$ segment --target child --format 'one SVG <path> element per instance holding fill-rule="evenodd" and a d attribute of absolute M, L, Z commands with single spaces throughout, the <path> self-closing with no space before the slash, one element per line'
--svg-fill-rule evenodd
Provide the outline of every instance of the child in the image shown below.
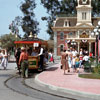
<path fill-rule="evenodd" d="M 50 57 L 50 62 L 51 62 L 55 63 L 54 62 L 53 54 L 51 53 L 49 53 Z"/>
<path fill-rule="evenodd" d="M 79 55 L 78 53 L 75 59 L 75 72 L 79 72 Z"/>
<path fill-rule="evenodd" d="M 80 62 L 79 67 L 82 68 L 83 59 L 83 56 L 84 55 L 80 54 L 79 59 L 80 59 L 79 64 Z"/>

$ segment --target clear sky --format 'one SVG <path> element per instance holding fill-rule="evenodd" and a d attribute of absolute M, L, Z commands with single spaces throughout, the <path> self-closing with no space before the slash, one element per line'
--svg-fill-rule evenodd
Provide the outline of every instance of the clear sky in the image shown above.
<path fill-rule="evenodd" d="M 20 5 L 21 1 L 25 1 L 23 0 L 0 0 L 0 36 L 4 34 L 9 34 L 10 32 L 9 28 L 9 24 L 11 24 L 12 20 L 14 20 L 16 16 L 22 16 L 23 15 L 22 12 L 21 13 L 19 6 L 20 8 Z M 46 21 L 42 21 L 41 18 L 41 16 L 47 16 L 46 10 L 41 6 L 43 5 L 40 5 L 40 0 L 35 0 L 37 4 L 37 8 L 35 9 L 36 17 L 37 21 L 40 23 L 39 28 L 41 29 L 39 34 L 38 37 L 42 39 L 47 40 L 49 39 L 49 36 L 46 32 L 47 26 L 46 25 Z M 24 34 L 22 30 L 20 29 L 19 33 L 22 35 Z"/>

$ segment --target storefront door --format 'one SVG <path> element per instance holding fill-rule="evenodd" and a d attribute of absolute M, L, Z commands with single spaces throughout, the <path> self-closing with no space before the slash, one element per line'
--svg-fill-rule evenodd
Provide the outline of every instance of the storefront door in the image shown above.
<path fill-rule="evenodd" d="M 89 51 L 89 43 L 87 41 L 86 43 L 82 42 L 80 44 L 80 50 L 82 47 L 83 50 L 88 51 Z"/>

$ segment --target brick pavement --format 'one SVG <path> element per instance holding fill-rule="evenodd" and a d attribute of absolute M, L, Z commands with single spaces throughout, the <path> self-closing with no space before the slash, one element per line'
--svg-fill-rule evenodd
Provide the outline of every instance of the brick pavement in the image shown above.
<path fill-rule="evenodd" d="M 71 72 L 66 74 L 66 75 L 63 74 L 63 70 L 60 69 L 59 66 L 60 68 L 60 63 L 55 65 L 54 65 L 49 69 L 43 72 L 37 76 L 37 78 L 39 81 L 39 82 L 50 85 L 62 88 L 63 89 L 67 89 L 80 92 L 86 93 L 99 95 L 100 93 L 100 80 L 96 79 L 88 79 L 80 78 L 78 77 L 78 73 L 74 73 L 72 69 L 71 68 Z M 84 73 L 82 69 L 80 69 L 80 73 Z"/>

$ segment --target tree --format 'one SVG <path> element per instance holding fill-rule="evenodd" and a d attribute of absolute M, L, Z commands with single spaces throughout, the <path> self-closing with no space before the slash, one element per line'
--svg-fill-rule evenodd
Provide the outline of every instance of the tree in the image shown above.
<path fill-rule="evenodd" d="M 99 16 L 100 18 L 100 0 L 92 0 L 92 4 L 93 8 L 92 16 Z"/>
<path fill-rule="evenodd" d="M 20 16 L 16 16 L 18 17 L 15 17 L 14 21 L 11 21 L 13 22 L 9 25 L 9 29 L 10 29 L 12 33 L 19 35 L 19 31 L 18 27 L 21 26 L 22 21 L 21 23 L 22 19 L 22 17 Z"/>
<path fill-rule="evenodd" d="M 3 35 L 0 37 L 1 45 L 2 48 L 7 49 L 7 51 L 9 51 L 13 48 L 15 47 L 14 41 L 19 40 L 21 39 L 15 37 L 15 35 L 11 34 L 6 34 L 4 35 Z"/>
<path fill-rule="evenodd" d="M 21 26 L 23 30 L 25 33 L 25 37 L 27 37 L 30 33 L 31 31 L 33 34 L 37 34 L 39 31 L 38 25 L 40 24 L 36 21 L 37 20 L 33 18 L 35 18 L 34 10 L 36 7 L 35 0 L 25 0 L 25 2 L 23 2 L 21 6 L 20 7 L 20 8 L 24 15 L 22 18 L 22 22 Z"/>
<path fill-rule="evenodd" d="M 47 13 L 49 14 L 49 17 L 44 16 L 43 18 L 42 16 L 42 20 L 47 20 L 48 24 L 48 28 L 47 33 L 50 34 L 51 38 L 52 40 L 53 38 L 53 34 L 54 34 L 51 28 L 53 26 L 53 22 L 56 18 L 56 15 L 62 14 L 66 14 L 68 16 L 75 16 L 76 14 L 76 12 L 77 0 L 41 0 L 41 4 L 47 9 Z M 100 9 L 100 1 L 98 0 L 92 0 L 92 4 L 93 8 L 92 16 L 100 16 L 100 11 L 99 13 Z"/>

